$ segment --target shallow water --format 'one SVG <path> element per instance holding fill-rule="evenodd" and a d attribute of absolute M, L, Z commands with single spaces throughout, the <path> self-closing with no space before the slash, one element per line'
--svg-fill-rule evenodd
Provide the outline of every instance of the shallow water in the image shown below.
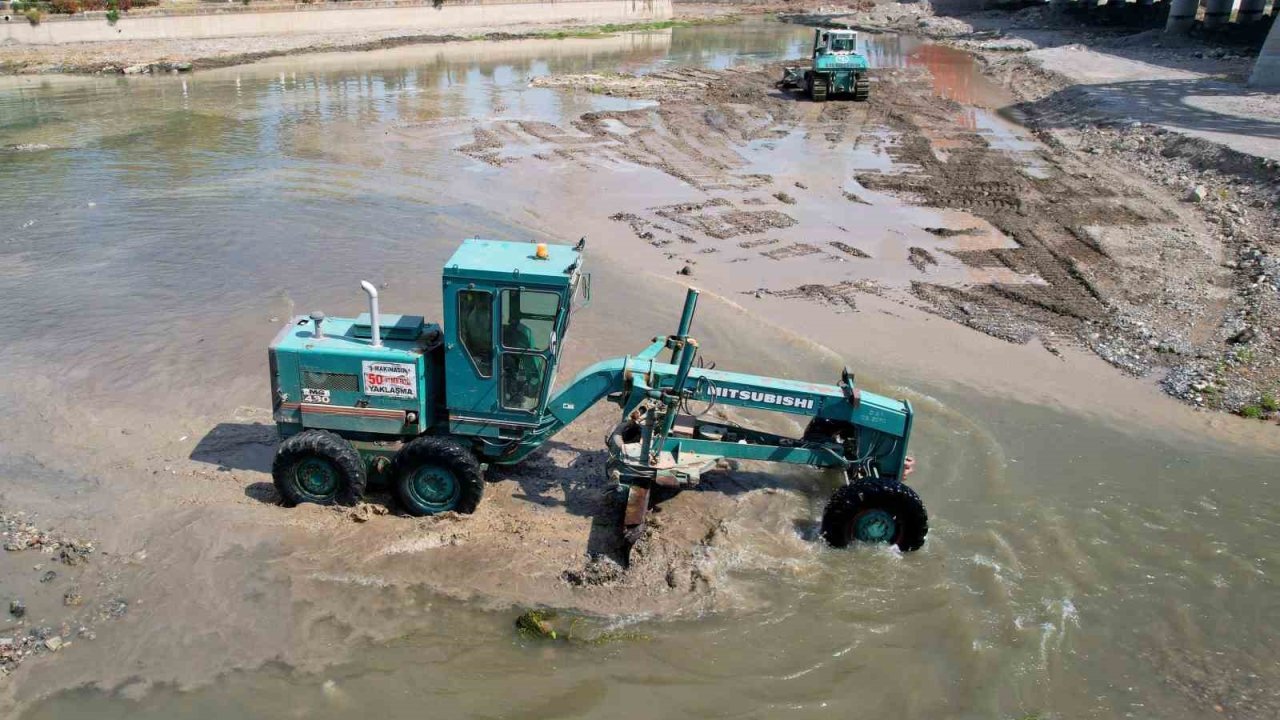
<path fill-rule="evenodd" d="M 859 376 L 874 388 L 912 397 L 920 414 L 913 443 L 934 528 L 924 551 L 906 556 L 880 549 L 831 550 L 811 541 L 820 505 L 762 504 L 726 531 L 734 541 L 718 561 L 732 568 L 746 609 L 696 619 L 619 618 L 650 639 L 597 647 L 545 647 L 513 638 L 510 613 L 487 611 L 412 588 L 386 588 L 373 578 L 323 579 L 348 610 L 305 630 L 334 637 L 319 667 L 255 662 L 184 687 L 135 683 L 62 691 L 28 709 L 23 718 L 348 717 L 352 712 L 490 717 L 841 717 L 857 714 L 909 717 L 1204 717 L 1217 703 L 1243 717 L 1274 717 L 1280 653 L 1269 639 L 1280 630 L 1280 599 L 1273 580 L 1280 534 L 1274 450 L 982 396 L 876 364 L 874 349 L 852 337 L 813 338 L 876 374 Z M 388 284 L 383 305 L 437 311 L 438 268 L 460 236 L 540 237 L 485 195 L 487 168 L 454 151 L 477 120 L 504 117 L 560 123 L 588 110 L 633 107 L 632 101 L 527 87 L 528 78 L 545 73 L 654 70 L 688 63 L 710 67 L 801 56 L 812 34 L 802 27 L 751 24 L 579 40 L 421 46 L 361 54 L 292 57 L 185 77 L 9 80 L 0 89 L 0 144 L 45 143 L 49 151 L 0 154 L 0 342 L 1 461 L 7 498 L 36 495 L 52 478 L 23 460 L 38 452 L 11 442 L 22 424 L 48 424 L 63 442 L 82 412 L 108 421 L 116 411 L 156 420 L 142 435 L 160 437 L 169 423 L 227 415 L 265 400 L 263 350 L 280 317 L 320 306 L 331 314 L 359 311 L 358 278 Z M 596 268 L 597 301 L 573 330 L 579 359 L 632 350 L 671 324 L 680 288 L 604 264 Z M 722 367 L 817 379 L 836 376 L 838 361 L 780 338 L 741 313 L 708 303 L 696 331 Z M 994 95 L 959 54 L 904 38 L 865 38 L 877 65 L 923 64 L 935 69 L 940 95 L 986 105 Z M 404 152 L 391 138 L 401 128 L 438 132 L 439 143 Z M 191 654 L 212 653 L 194 618 L 163 633 L 193 636 Z M 265 613 L 274 613 L 271 578 L 258 588 Z M 113 491 L 73 489 L 83 504 Z M 995 116 L 975 107 L 977 127 Z"/>

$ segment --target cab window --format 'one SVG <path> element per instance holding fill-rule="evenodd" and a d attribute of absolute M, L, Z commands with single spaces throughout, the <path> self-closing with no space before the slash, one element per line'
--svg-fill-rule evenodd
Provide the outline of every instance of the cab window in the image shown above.
<path fill-rule="evenodd" d="M 491 292 L 476 290 L 462 290 L 457 293 L 459 326 L 459 341 L 472 361 L 479 375 L 483 377 L 492 377 L 494 345 L 492 338 L 493 316 Z"/>
<path fill-rule="evenodd" d="M 560 300 L 559 293 L 522 289 L 503 289 L 502 294 L 501 327 L 502 344 L 505 348 L 519 350 L 544 351 L 550 347 Z"/>
<path fill-rule="evenodd" d="M 510 410 L 531 411 L 538 408 L 546 367 L 546 358 L 542 355 L 515 352 L 502 354 L 502 367 L 501 390 L 503 407 Z"/>

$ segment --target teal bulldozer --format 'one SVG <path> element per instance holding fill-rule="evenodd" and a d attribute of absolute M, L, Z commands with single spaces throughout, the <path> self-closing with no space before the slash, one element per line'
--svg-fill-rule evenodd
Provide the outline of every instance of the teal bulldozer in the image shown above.
<path fill-rule="evenodd" d="M 856 32 L 850 30 L 816 29 L 810 68 L 786 67 L 779 85 L 785 88 L 801 89 L 815 102 L 825 102 L 830 96 L 847 95 L 858 101 L 868 100 L 870 91 L 869 68 L 867 58 L 856 51 Z"/>
<path fill-rule="evenodd" d="M 384 477 L 401 508 L 410 515 L 474 512 L 483 495 L 486 466 L 517 464 L 602 399 L 620 406 L 622 417 L 608 437 L 607 474 L 626 496 L 622 529 L 629 542 L 640 537 L 655 489 L 693 486 L 723 459 L 767 461 L 841 470 L 846 480 L 825 507 L 821 533 L 830 544 L 841 547 L 855 541 L 893 544 L 907 552 L 920 548 L 927 533 L 927 515 L 918 495 L 902 482 L 913 467 L 907 449 L 913 418 L 911 403 L 860 390 L 847 370 L 836 386 L 722 371 L 698 363 L 699 342 L 690 335 L 699 293 L 689 288 L 676 333 L 656 338 L 636 355 L 599 361 L 557 388 L 556 375 L 573 314 L 591 301 L 590 275 L 584 271 L 585 239 L 575 246 L 471 239 L 464 241 L 443 267 L 443 324 L 432 323 L 417 315 L 381 314 L 377 287 L 364 281 L 370 311 L 355 318 L 326 318 L 322 312 L 292 318 L 271 343 L 269 353 L 273 414 L 282 440 L 273 463 L 273 479 L 285 503 L 351 504 L 361 498 L 370 476 Z M 808 419 L 802 437 L 788 437 L 753 429 L 707 414 L 713 405 L 773 411 Z"/>

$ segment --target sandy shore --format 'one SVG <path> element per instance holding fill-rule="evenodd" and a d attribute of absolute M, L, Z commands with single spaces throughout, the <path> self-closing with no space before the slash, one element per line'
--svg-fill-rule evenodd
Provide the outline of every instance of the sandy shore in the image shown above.
<path fill-rule="evenodd" d="M 0 74 L 47 74 L 51 73 L 98 74 L 181 72 L 250 63 L 264 58 L 307 53 L 374 50 L 414 44 L 426 44 L 475 40 L 501 40 L 573 36 L 588 37 L 597 31 L 598 25 L 579 22 L 544 24 L 516 23 L 499 27 L 487 26 L 464 28 L 445 34 L 427 34 L 395 30 L 274 36 L 229 37 L 198 40 L 150 40 L 30 46 L 26 45 L 0 45 Z M 674 24 L 729 22 L 734 18 L 734 6 L 709 6 L 684 4 L 679 7 L 675 21 L 647 24 L 656 27 L 668 27 Z M 763 5 L 752 10 L 759 13 L 769 6 Z"/>

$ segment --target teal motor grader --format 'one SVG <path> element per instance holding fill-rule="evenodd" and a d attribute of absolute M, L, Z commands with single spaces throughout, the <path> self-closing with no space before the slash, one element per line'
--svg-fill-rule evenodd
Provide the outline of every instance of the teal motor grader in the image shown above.
<path fill-rule="evenodd" d="M 824 102 L 831 96 L 846 95 L 857 101 L 868 100 L 870 91 L 869 65 L 866 57 L 856 51 L 856 32 L 850 30 L 816 29 L 810 68 L 786 67 L 779 85 L 784 88 L 801 89 L 815 102 Z"/>
<path fill-rule="evenodd" d="M 583 271 L 585 240 L 574 246 L 471 239 L 463 242 L 443 268 L 443 326 L 414 315 L 380 314 L 377 288 L 363 281 L 370 311 L 355 318 L 326 318 L 323 313 L 294 317 L 269 346 L 273 414 L 282 440 L 273 463 L 273 479 L 285 503 L 353 503 L 363 495 L 369 476 L 384 476 L 400 506 L 411 515 L 474 511 L 483 496 L 485 466 L 518 463 L 602 399 L 621 406 L 621 419 L 608 438 L 607 474 L 627 494 L 622 529 L 631 542 L 642 532 L 654 488 L 687 488 L 724 459 L 768 461 L 842 470 L 846 480 L 826 505 L 820 532 L 831 545 L 841 547 L 856 541 L 893 544 L 907 552 L 923 546 L 928 520 L 920 497 L 903 482 L 912 465 L 906 453 L 913 420 L 911 404 L 858 389 L 847 369 L 836 386 L 721 371 L 695 363 L 700 346 L 690 334 L 699 294 L 689 289 L 676 333 L 655 339 L 637 355 L 604 360 L 585 369 L 569 383 L 555 389 L 556 374 L 573 313 L 590 301 L 590 275 Z M 784 413 L 810 419 L 801 437 L 782 436 L 707 417 L 711 404 Z"/>

